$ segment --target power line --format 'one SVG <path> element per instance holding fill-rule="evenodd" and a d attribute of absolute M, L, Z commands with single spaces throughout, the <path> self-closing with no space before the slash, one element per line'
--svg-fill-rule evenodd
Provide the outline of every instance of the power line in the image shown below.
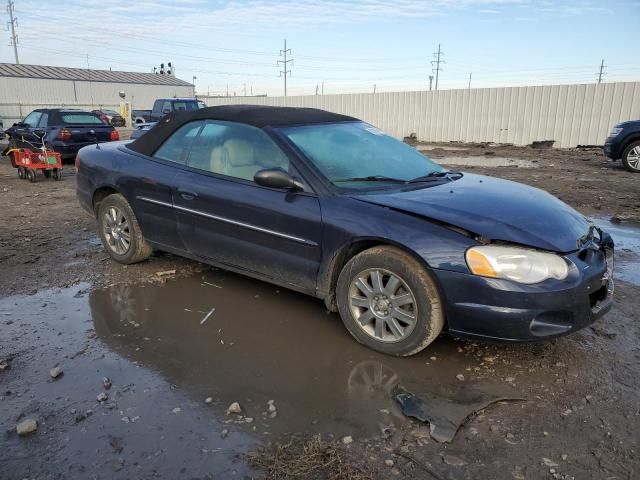
<path fill-rule="evenodd" d="M 14 17 L 14 8 L 15 8 L 13 0 L 8 0 L 7 5 L 7 10 L 9 14 L 10 20 L 8 23 L 8 29 L 11 33 L 11 37 L 9 45 L 13 46 L 15 58 L 15 64 L 20 64 L 19 60 L 17 47 L 18 41 L 18 36 L 16 35 L 15 28 L 17 25 L 17 21 L 18 19 Z"/>
<path fill-rule="evenodd" d="M 288 66 L 288 64 L 293 62 L 293 59 L 288 59 L 287 55 L 291 53 L 291 49 L 287 49 L 286 38 L 284 41 L 284 49 L 280 51 L 280 56 L 283 56 L 284 60 L 278 60 L 278 65 L 282 65 L 283 70 L 280 71 L 280 75 L 284 76 L 284 96 L 287 97 L 287 76 L 291 76 L 291 70 Z"/>
<path fill-rule="evenodd" d="M 598 84 L 602 83 L 603 76 L 606 75 L 604 71 L 605 68 L 604 59 L 602 59 L 599 70 L 598 77 Z"/>
<path fill-rule="evenodd" d="M 445 62 L 441 59 L 441 55 L 444 55 L 444 52 L 441 51 L 441 46 L 442 45 L 438 44 L 438 51 L 433 53 L 436 59 L 431 62 L 432 66 L 434 66 L 433 71 L 435 75 L 435 90 L 438 90 L 439 72 L 443 70 L 440 68 L 440 64 Z"/>

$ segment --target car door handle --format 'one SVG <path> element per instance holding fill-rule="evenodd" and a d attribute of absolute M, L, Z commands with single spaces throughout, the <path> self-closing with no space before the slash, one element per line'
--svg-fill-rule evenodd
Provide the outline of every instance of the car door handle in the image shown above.
<path fill-rule="evenodd" d="M 192 200 L 198 196 L 197 193 L 179 188 L 178 192 L 183 199 L 188 200 Z"/>

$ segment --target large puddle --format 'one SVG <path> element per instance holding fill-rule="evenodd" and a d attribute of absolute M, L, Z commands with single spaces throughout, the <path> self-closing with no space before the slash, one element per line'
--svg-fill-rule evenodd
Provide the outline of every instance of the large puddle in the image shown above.
<path fill-rule="evenodd" d="M 242 416 L 252 419 L 246 427 L 259 434 L 277 436 L 298 432 L 311 432 L 337 436 L 348 435 L 363 437 L 379 435 L 385 428 L 406 420 L 392 396 L 394 388 L 400 384 L 409 391 L 427 392 L 436 399 L 436 413 L 445 418 L 466 403 L 473 408 L 476 393 L 505 394 L 504 385 L 475 385 L 457 380 L 456 376 L 470 368 L 469 358 L 461 354 L 452 340 L 443 338 L 425 353 L 411 358 L 395 358 L 379 354 L 357 344 L 347 332 L 336 314 L 328 314 L 321 301 L 227 272 L 215 271 L 202 276 L 172 281 L 163 286 L 119 286 L 92 292 L 89 297 L 89 307 L 98 336 L 114 350 L 136 362 L 161 373 L 170 382 L 187 390 L 197 399 L 213 398 L 217 415 L 224 419 L 226 408 L 233 402 L 239 402 L 243 409 Z M 271 400 L 278 412 L 274 419 L 268 407 Z"/>

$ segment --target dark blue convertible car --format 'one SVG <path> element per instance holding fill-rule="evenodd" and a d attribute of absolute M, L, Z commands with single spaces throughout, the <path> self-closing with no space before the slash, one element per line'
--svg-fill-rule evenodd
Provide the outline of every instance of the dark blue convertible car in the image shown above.
<path fill-rule="evenodd" d="M 239 272 L 321 298 L 330 310 L 339 311 L 346 328 L 360 343 L 391 355 L 411 355 L 423 349 L 445 328 L 454 335 L 500 341 L 531 341 L 567 334 L 591 324 L 612 306 L 613 243 L 611 238 L 570 207 L 542 190 L 495 178 L 446 170 L 409 146 L 358 119 L 314 109 L 253 106 L 223 106 L 167 115 L 143 137 L 131 143 L 105 144 L 83 148 L 77 158 L 77 193 L 82 206 L 97 218 L 104 247 L 117 262 L 128 264 L 145 260 L 156 248 Z"/>

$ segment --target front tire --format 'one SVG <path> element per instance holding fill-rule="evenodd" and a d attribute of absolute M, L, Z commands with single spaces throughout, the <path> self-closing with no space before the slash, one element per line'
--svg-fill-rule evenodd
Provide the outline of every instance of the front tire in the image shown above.
<path fill-rule="evenodd" d="M 636 173 L 640 173 L 640 141 L 636 141 L 628 145 L 623 152 L 622 157 L 622 162 L 626 169 L 632 172 Z"/>
<path fill-rule="evenodd" d="M 150 256 L 152 249 L 144 238 L 136 217 L 127 200 L 120 194 L 113 194 L 106 197 L 98 206 L 98 224 L 100 237 L 105 248 L 111 257 L 118 262 L 124 264 L 130 264 L 137 263 L 146 259 Z"/>
<path fill-rule="evenodd" d="M 339 275 L 336 293 L 338 307 L 345 327 L 358 342 L 368 347 L 386 354 L 398 356 L 409 356 L 419 352 L 435 340 L 444 327 L 444 317 L 441 301 L 435 282 L 421 264 L 410 255 L 395 247 L 381 246 L 366 250 L 349 260 Z"/>

